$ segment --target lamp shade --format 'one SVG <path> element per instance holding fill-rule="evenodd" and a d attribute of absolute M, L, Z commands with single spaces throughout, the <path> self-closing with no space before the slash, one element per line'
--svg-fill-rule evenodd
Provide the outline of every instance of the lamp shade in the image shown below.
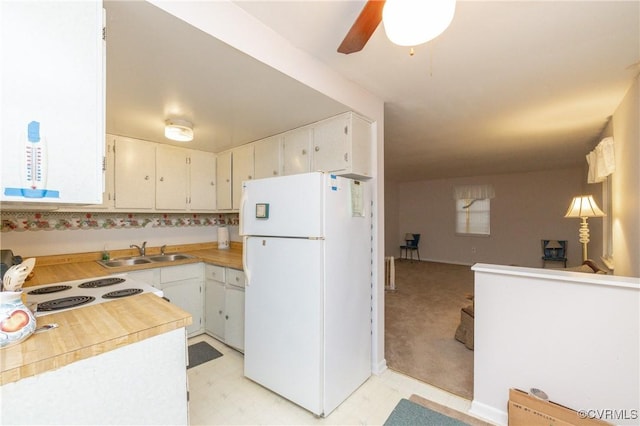
<path fill-rule="evenodd" d="M 164 133 L 166 138 L 176 141 L 183 142 L 187 142 L 192 141 L 194 136 L 193 131 L 192 125 L 190 122 L 182 120 L 166 120 L 165 125 L 165 129 Z"/>
<path fill-rule="evenodd" d="M 414 239 L 414 237 L 412 233 L 406 233 L 404 239 L 406 240 L 404 241 L 409 241 Z"/>
<path fill-rule="evenodd" d="M 605 213 L 599 208 L 592 195 L 583 195 L 574 197 L 564 217 L 571 218 L 600 217 L 605 216 Z"/>
<path fill-rule="evenodd" d="M 419 0 L 387 0 L 383 8 L 382 19 L 387 37 L 395 44 L 402 46 L 415 46 L 426 42 L 438 36 L 449 26 L 453 19 L 455 11 L 455 0 L 439 0 L 435 1 Z"/>
<path fill-rule="evenodd" d="M 556 240 L 551 240 L 546 244 L 545 248 L 550 249 L 560 249 L 564 247 Z"/>

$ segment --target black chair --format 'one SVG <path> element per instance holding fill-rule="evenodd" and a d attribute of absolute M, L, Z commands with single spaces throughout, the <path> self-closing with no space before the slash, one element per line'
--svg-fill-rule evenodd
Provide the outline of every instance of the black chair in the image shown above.
<path fill-rule="evenodd" d="M 543 267 L 545 267 L 547 262 L 563 262 L 565 269 L 567 266 L 567 259 L 566 255 L 567 241 L 565 240 L 541 240 L 543 254 L 542 258 L 543 262 Z"/>
<path fill-rule="evenodd" d="M 417 252 L 418 260 L 420 260 L 419 248 L 418 246 L 420 238 L 420 234 L 405 234 L 405 240 L 406 244 L 400 246 L 401 250 L 401 259 L 404 250 L 404 258 L 408 260 L 408 253 L 411 252 L 411 260 L 413 260 L 413 251 Z"/>

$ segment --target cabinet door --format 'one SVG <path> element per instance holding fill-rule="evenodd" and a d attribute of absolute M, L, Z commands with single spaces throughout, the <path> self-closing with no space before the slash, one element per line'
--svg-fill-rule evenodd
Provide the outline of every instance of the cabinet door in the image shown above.
<path fill-rule="evenodd" d="M 239 210 L 242 191 L 242 181 L 253 179 L 254 171 L 254 144 L 248 144 L 234 149 L 232 159 L 232 204 L 234 210 Z"/>
<path fill-rule="evenodd" d="M 230 150 L 217 155 L 216 164 L 216 184 L 217 188 L 216 193 L 217 205 L 217 209 L 222 210 L 231 210 L 232 206 L 231 177 L 232 179 L 232 155 Z"/>
<path fill-rule="evenodd" d="M 115 141 L 117 137 L 112 135 L 107 134 L 105 140 L 105 154 L 102 167 L 104 180 L 103 187 L 102 203 L 100 204 L 71 207 L 64 207 L 58 210 L 60 211 L 102 211 L 114 208 L 114 197 L 115 191 L 114 187 L 115 149 Z"/>
<path fill-rule="evenodd" d="M 193 150 L 189 152 L 190 164 L 190 178 L 189 209 L 193 211 L 212 211 L 216 209 L 216 157 L 213 153 L 197 151 Z"/>
<path fill-rule="evenodd" d="M 254 145 L 255 171 L 255 178 L 257 179 L 278 176 L 282 174 L 281 147 L 281 137 L 277 136 L 273 136 L 256 142 Z"/>
<path fill-rule="evenodd" d="M 158 145 L 156 149 L 156 186 L 155 207 L 159 210 L 185 210 L 187 203 L 188 173 L 187 156 L 186 150 L 166 145 Z"/>
<path fill-rule="evenodd" d="M 302 128 L 285 133 L 283 137 L 283 174 L 288 175 L 302 173 L 310 172 L 310 128 Z"/>
<path fill-rule="evenodd" d="M 244 351 L 244 313 L 245 309 L 244 299 L 245 294 L 244 289 L 232 286 L 227 286 L 225 292 L 225 343 L 241 351 Z"/>
<path fill-rule="evenodd" d="M 155 154 L 156 144 L 140 140 L 125 138 L 117 138 L 115 142 L 115 208 L 153 209 L 155 205 Z"/>
<path fill-rule="evenodd" d="M 103 12 L 101 1 L 52 1 L 48 2 L 0 1 L 0 87 L 2 92 L 0 102 L 0 200 L 17 202 L 95 204 L 102 204 L 103 182 L 102 164 L 104 153 L 104 42 L 102 38 Z"/>
<path fill-rule="evenodd" d="M 205 331 L 210 334 L 224 341 L 225 339 L 225 286 L 223 282 L 211 280 L 205 280 Z"/>
<path fill-rule="evenodd" d="M 348 140 L 349 130 L 348 121 L 343 115 L 339 117 L 319 123 L 313 127 L 313 163 L 312 170 L 330 172 L 345 170 L 349 165 L 349 155 Z"/>
<path fill-rule="evenodd" d="M 165 297 L 169 299 L 169 301 L 192 315 L 192 324 L 187 327 L 187 333 L 190 337 L 199 333 L 202 327 L 203 310 L 202 295 L 201 291 L 202 281 L 195 279 L 190 279 L 160 285 Z"/>

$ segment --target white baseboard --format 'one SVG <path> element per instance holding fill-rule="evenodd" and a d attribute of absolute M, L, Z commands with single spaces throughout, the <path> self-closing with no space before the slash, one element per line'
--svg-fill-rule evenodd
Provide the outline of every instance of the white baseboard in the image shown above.
<path fill-rule="evenodd" d="M 379 375 L 388 369 L 387 368 L 386 359 L 382 359 L 379 363 L 375 364 L 372 364 L 372 373 L 376 375 Z"/>
<path fill-rule="evenodd" d="M 483 403 L 473 400 L 470 407 L 469 413 L 477 417 L 483 418 L 489 421 L 498 425 L 508 426 L 508 413 L 505 411 L 499 410 L 493 407 Z"/>
<path fill-rule="evenodd" d="M 458 265 L 467 266 L 474 266 L 472 265 L 476 263 L 469 263 L 451 260 L 440 259 L 426 258 L 421 258 L 420 261 L 425 262 L 429 262 L 442 263 Z M 407 259 L 396 257 L 395 258 L 396 261 L 401 261 L 410 260 L 412 259 Z M 418 261 L 418 259 L 413 259 L 413 261 Z"/>

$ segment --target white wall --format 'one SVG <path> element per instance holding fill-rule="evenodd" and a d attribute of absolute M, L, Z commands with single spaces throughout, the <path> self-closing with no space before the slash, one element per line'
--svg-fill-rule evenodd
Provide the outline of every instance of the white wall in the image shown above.
<path fill-rule="evenodd" d="M 481 264 L 473 266 L 475 273 L 475 316 L 474 395 L 471 412 L 501 424 L 507 424 L 508 389 L 512 387 L 527 391 L 531 388 L 542 389 L 552 401 L 575 409 L 625 410 L 629 417 L 640 410 L 640 323 L 637 316 L 640 311 L 640 280 L 636 278 Z M 616 424 L 637 424 L 637 419 L 624 420 L 604 419 Z"/>
<path fill-rule="evenodd" d="M 613 199 L 613 253 L 616 275 L 640 277 L 640 76 L 638 76 L 620 105 L 613 115 L 613 130 L 615 143 L 616 169 L 612 179 Z"/>
<path fill-rule="evenodd" d="M 581 246 L 578 240 L 579 220 L 563 218 L 571 199 L 583 192 L 584 171 L 582 167 L 566 169 L 462 178 L 458 178 L 402 183 L 388 190 L 395 202 L 387 204 L 387 217 L 398 222 L 388 225 L 386 248 L 387 255 L 398 256 L 405 232 L 421 233 L 420 252 L 422 260 L 466 264 L 480 262 L 535 267 L 542 267 L 541 239 L 568 240 L 568 266 L 581 264 Z M 453 186 L 467 184 L 493 184 L 497 196 L 491 200 L 491 235 L 487 237 L 459 236 L 455 234 L 455 202 L 453 198 Z M 592 238 L 589 250 L 597 259 L 601 253 L 601 218 L 592 218 L 589 222 Z M 548 266 L 557 267 L 561 264 L 553 264 Z"/>

